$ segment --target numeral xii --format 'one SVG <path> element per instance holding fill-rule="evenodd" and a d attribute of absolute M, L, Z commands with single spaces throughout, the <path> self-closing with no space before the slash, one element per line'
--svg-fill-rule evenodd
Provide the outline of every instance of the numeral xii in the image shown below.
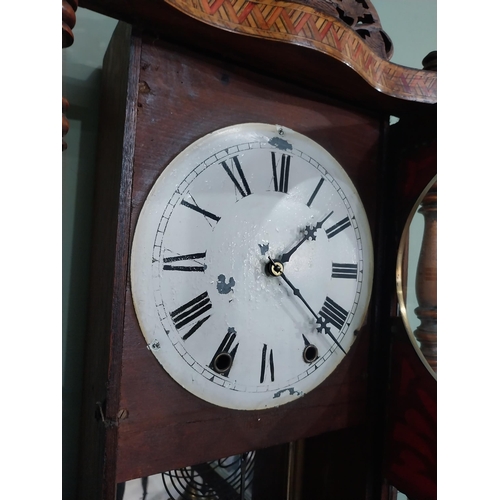
<path fill-rule="evenodd" d="M 277 192 L 288 193 L 288 187 L 290 171 L 290 165 L 291 157 L 290 155 L 282 154 L 281 159 L 279 171 L 278 170 L 278 165 L 275 152 L 271 152 L 274 189 Z"/>

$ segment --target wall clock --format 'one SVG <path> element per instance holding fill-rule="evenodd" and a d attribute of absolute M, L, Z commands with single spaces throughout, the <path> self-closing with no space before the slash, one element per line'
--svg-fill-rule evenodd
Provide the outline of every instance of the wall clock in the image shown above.
<path fill-rule="evenodd" d="M 330 13 L 305 5 L 247 4 L 247 22 L 267 16 L 253 37 L 244 37 L 216 17 L 238 6 L 217 2 L 200 24 L 194 14 L 162 2 L 137 2 L 135 11 L 128 2 L 86 2 L 91 8 L 131 21 L 144 21 L 145 31 L 119 23 L 103 64 L 101 136 L 96 184 L 94 242 L 82 442 L 81 498 L 113 498 L 119 482 L 255 450 L 259 451 L 329 433 L 328 443 L 341 454 L 323 451 L 331 473 L 322 475 L 323 493 L 335 484 L 336 493 L 346 499 L 380 498 L 382 450 L 375 436 L 382 435 L 388 364 L 392 290 L 394 191 L 392 164 L 387 163 L 390 113 L 409 116 L 416 110 L 430 120 L 435 80 L 426 73 L 389 67 L 350 27 Z M 353 57 L 374 57 L 385 75 L 383 91 L 375 90 L 376 67 Z M 306 444 L 305 457 L 317 456 L 321 438 L 311 447 Z M 287 26 L 286 19 L 294 19 L 301 27 L 284 33 Z M 336 39 L 357 48 L 345 52 Z M 322 34 L 309 44 L 305 40 L 320 29 Z M 268 329 L 276 330 L 271 342 Z M 270 498 L 284 497 L 283 490 Z M 258 142 L 259 146 L 237 149 Z"/>
<path fill-rule="evenodd" d="M 179 154 L 164 170 L 154 185 L 142 209 L 134 235 L 131 258 L 131 282 L 134 305 L 142 331 L 152 352 L 168 373 L 190 392 L 212 403 L 235 409 L 261 409 L 282 405 L 306 394 L 324 380 L 346 355 L 367 313 L 373 270 L 372 245 L 368 221 L 356 189 L 338 162 L 322 147 L 305 136 L 280 125 L 250 123 L 230 126 L 199 139 Z"/>

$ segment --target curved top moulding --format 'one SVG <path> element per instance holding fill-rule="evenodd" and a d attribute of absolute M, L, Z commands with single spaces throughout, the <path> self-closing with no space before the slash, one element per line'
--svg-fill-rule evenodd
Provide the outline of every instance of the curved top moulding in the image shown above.
<path fill-rule="evenodd" d="M 388 62 L 394 49 L 391 40 L 381 27 L 377 13 L 369 0 L 304 0 L 297 2 L 274 0 L 163 0 L 168 4 L 188 15 L 212 26 L 255 37 L 291 43 L 320 51 L 348 65 L 369 83 L 372 87 L 389 96 L 431 104 L 437 102 L 437 74 L 433 71 L 413 69 Z"/>
<path fill-rule="evenodd" d="M 437 101 L 437 71 L 409 68 L 389 62 L 393 49 L 391 40 L 382 29 L 378 15 L 370 0 L 297 0 L 293 1 L 273 0 L 128 0 L 80 0 L 81 6 L 130 23 L 158 28 L 170 34 L 176 33 L 186 39 L 194 28 L 175 15 L 175 11 L 210 27 L 263 40 L 271 40 L 311 49 L 331 57 L 352 70 L 371 87 L 387 97 L 402 101 L 434 105 Z M 239 45 L 231 50 L 250 50 Z M 316 67 L 318 74 L 325 74 L 323 69 Z M 259 59 L 266 60 L 262 55 L 258 55 Z"/>

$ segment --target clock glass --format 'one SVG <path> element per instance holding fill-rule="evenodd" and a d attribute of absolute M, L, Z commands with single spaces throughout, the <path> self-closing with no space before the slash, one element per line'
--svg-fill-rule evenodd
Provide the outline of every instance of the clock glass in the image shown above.
<path fill-rule="evenodd" d="M 280 125 L 248 123 L 220 129 L 194 142 L 166 166 L 149 193 L 139 216 L 133 240 L 131 260 L 131 279 L 133 302 L 140 327 L 150 350 L 169 375 L 193 395 L 220 406 L 241 410 L 264 409 L 288 403 L 306 394 L 331 374 L 346 355 L 364 321 L 370 296 L 373 270 L 373 252 L 368 220 L 354 185 L 338 162 L 320 145 L 303 135 Z"/>
<path fill-rule="evenodd" d="M 396 281 L 400 312 L 407 333 L 420 359 L 432 375 L 437 379 L 437 176 L 434 177 L 425 188 L 415 203 L 407 219 L 400 242 L 397 261 Z"/>

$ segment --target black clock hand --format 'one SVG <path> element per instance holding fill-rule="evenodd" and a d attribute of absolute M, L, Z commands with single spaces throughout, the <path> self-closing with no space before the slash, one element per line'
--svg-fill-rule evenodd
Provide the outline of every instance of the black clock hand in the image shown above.
<path fill-rule="evenodd" d="M 330 328 L 323 323 L 319 317 L 310 306 L 304 298 L 298 288 L 294 286 L 286 276 L 283 271 L 283 266 L 278 264 L 269 257 L 268 257 L 272 265 L 275 269 L 274 275 L 282 277 L 287 284 L 292 290 L 295 296 L 299 297 L 299 298 L 309 310 L 319 324 L 323 324 L 325 331 L 333 340 L 342 351 L 345 354 L 347 354 L 330 330 Z"/>
<path fill-rule="evenodd" d="M 322 220 L 318 222 L 315 226 L 308 225 L 305 229 L 303 238 L 289 251 L 282 254 L 279 260 L 282 264 L 288 262 L 293 254 L 306 240 L 310 238 L 315 239 L 315 233 L 318 229 L 322 227 L 323 223 L 332 215 L 333 211 L 332 211 Z"/>

